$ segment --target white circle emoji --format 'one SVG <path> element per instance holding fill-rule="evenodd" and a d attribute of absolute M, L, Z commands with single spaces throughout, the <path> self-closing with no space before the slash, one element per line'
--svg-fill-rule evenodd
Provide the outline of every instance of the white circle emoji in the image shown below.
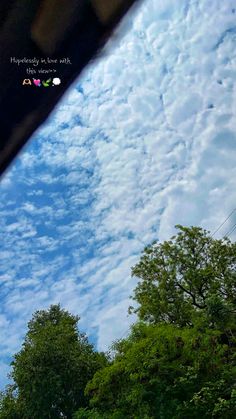
<path fill-rule="evenodd" d="M 53 80 L 53 84 L 56 85 L 60 85 L 61 83 L 61 79 L 59 78 L 54 78 Z"/>

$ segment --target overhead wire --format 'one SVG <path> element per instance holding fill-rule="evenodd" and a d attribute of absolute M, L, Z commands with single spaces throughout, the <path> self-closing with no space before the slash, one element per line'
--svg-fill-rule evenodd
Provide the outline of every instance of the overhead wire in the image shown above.
<path fill-rule="evenodd" d="M 220 230 L 236 211 L 236 209 L 235 207 L 227 217 L 212 234 L 211 237 L 212 237 Z M 233 227 L 224 235 L 229 237 L 236 229 L 236 222 L 233 226 Z M 118 340 L 121 340 L 130 332 L 131 328 L 132 325 L 130 325 L 128 329 L 124 332 Z M 113 353 L 112 352 L 110 348 L 109 348 L 107 352 L 109 354 Z"/>
<path fill-rule="evenodd" d="M 228 216 L 220 225 L 217 229 L 213 232 L 212 237 L 217 233 L 230 218 L 236 210 L 236 208 L 234 208 Z M 228 234 L 227 232 L 226 236 Z M 235 225 L 236 227 L 236 224 Z"/>
<path fill-rule="evenodd" d="M 230 237 L 232 234 L 236 229 L 236 222 L 231 229 L 227 232 L 225 236 Z"/>

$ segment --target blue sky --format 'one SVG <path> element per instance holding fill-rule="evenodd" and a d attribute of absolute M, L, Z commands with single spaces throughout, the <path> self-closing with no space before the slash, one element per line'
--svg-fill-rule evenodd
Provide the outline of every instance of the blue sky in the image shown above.
<path fill-rule="evenodd" d="M 131 294 L 136 282 L 130 275 L 130 267 L 136 263 L 144 246 L 155 239 L 164 240 L 174 233 L 174 224 L 198 225 L 213 231 L 236 206 L 235 178 L 236 124 L 236 51 L 236 5 L 234 0 L 146 0 L 134 14 L 130 14 L 97 60 L 90 65 L 64 98 L 45 125 L 36 134 L 1 182 L 0 223 L 1 248 L 0 253 L 0 325 L 1 329 L 0 354 L 1 386 L 5 383 L 10 358 L 20 347 L 27 323 L 34 311 L 59 302 L 66 309 L 81 316 L 80 327 L 85 330 L 98 349 L 107 349 L 114 339 L 124 335 L 132 319 L 127 314 Z M 222 237 L 236 221 L 234 214 L 217 235 Z"/>

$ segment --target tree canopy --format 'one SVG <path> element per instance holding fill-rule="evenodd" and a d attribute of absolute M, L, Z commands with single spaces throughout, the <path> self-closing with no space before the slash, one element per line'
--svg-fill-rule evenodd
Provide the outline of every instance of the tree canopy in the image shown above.
<path fill-rule="evenodd" d="M 61 309 L 59 305 L 54 305 L 48 310 L 37 311 L 28 325 L 28 330 L 21 351 L 14 356 L 12 364 L 12 375 L 17 391 L 17 406 L 20 418 L 31 419 L 57 418 L 62 417 L 71 418 L 74 411 L 78 408 L 87 405 L 87 399 L 84 393 L 84 389 L 89 379 L 91 379 L 97 369 L 104 365 L 105 357 L 95 352 L 92 345 L 88 341 L 86 336 L 78 331 L 77 325 L 79 318 L 70 314 L 66 311 Z"/>
<path fill-rule="evenodd" d="M 51 306 L 49 310 L 37 311 L 28 325 L 28 330 L 21 350 L 16 354 L 12 363 L 12 385 L 8 386 L 0 398 L 0 419 L 44 419 L 48 418 L 89 419 L 194 419 L 234 419 L 236 415 L 236 321 L 236 244 L 225 238 L 216 241 L 207 231 L 197 227 L 177 226 L 177 234 L 168 241 L 161 243 L 156 242 L 145 248 L 140 260 L 132 269 L 132 274 L 138 279 L 133 298 L 136 307 L 129 309 L 137 314 L 137 322 L 132 327 L 128 337 L 114 343 L 112 349 L 115 356 L 106 358 L 104 354 L 96 352 L 85 336 L 78 331 L 78 318 L 61 309 L 59 305 Z"/>
<path fill-rule="evenodd" d="M 226 238 L 219 240 L 212 238 L 209 232 L 197 227 L 190 227 L 177 226 L 177 235 L 162 243 L 156 242 L 145 248 L 140 260 L 132 269 L 132 273 L 138 280 L 133 299 L 137 305 L 129 310 L 138 314 L 138 322 L 133 328 L 128 338 L 116 343 L 114 347 L 116 354 L 112 364 L 97 372 L 86 388 L 86 393 L 90 398 L 90 410 L 81 409 L 77 415 L 77 419 L 94 418 L 173 419 L 206 418 L 233 419 L 236 415 L 236 392 L 235 341 L 236 265 L 236 245 Z"/>
<path fill-rule="evenodd" d="M 86 387 L 86 393 L 90 398 L 90 410 L 81 409 L 75 419 L 109 418 L 116 419 L 126 418 L 139 419 L 181 419 L 218 418 L 233 419 L 236 414 L 236 406 L 235 401 L 236 393 L 235 386 L 236 371 L 232 369 L 234 354 L 233 348 L 230 348 L 221 341 L 220 332 L 213 330 L 207 330 L 203 333 L 194 329 L 183 329 L 177 328 L 173 325 L 150 325 L 139 323 L 133 327 L 131 334 L 128 338 L 119 342 L 115 345 L 116 355 L 113 363 L 105 368 L 97 372 L 92 380 Z"/>
<path fill-rule="evenodd" d="M 164 322 L 174 324 L 181 327 L 192 326 L 204 318 L 209 326 L 230 325 L 233 320 L 236 300 L 236 244 L 225 238 L 216 241 L 207 231 L 197 227 L 189 227 L 177 226 L 178 234 L 169 240 L 162 243 L 155 243 L 145 248 L 140 261 L 132 269 L 132 274 L 140 280 L 135 290 L 133 299 L 138 303 L 138 307 L 132 310 L 136 312 L 140 319 L 152 323 Z"/>

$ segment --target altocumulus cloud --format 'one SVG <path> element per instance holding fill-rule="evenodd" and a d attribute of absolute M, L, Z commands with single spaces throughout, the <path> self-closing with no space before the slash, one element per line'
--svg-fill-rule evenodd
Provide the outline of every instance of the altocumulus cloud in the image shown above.
<path fill-rule="evenodd" d="M 1 183 L 0 224 L 1 237 L 0 272 L 1 299 L 0 322 L 1 331 L 0 358 L 2 384 L 6 381 L 7 367 L 13 353 L 19 349 L 27 322 L 34 310 L 48 307 L 51 303 L 61 302 L 62 306 L 81 316 L 81 326 L 100 349 L 107 349 L 112 341 L 126 332 L 132 319 L 127 317 L 129 297 L 135 284 L 135 278 L 130 278 L 130 267 L 135 264 L 144 246 L 155 239 L 164 239 L 174 232 L 174 224 L 200 225 L 213 231 L 235 206 L 235 184 L 236 172 L 234 159 L 236 144 L 235 105 L 236 55 L 235 51 L 236 31 L 235 1 L 185 0 L 145 0 L 139 9 L 124 22 L 97 62 L 91 64 L 61 103 L 43 128 L 35 135 L 27 149 L 17 161 Z M 220 234 L 225 233 L 236 220 L 230 219 Z M 124 37 L 118 36 L 125 31 Z"/>

